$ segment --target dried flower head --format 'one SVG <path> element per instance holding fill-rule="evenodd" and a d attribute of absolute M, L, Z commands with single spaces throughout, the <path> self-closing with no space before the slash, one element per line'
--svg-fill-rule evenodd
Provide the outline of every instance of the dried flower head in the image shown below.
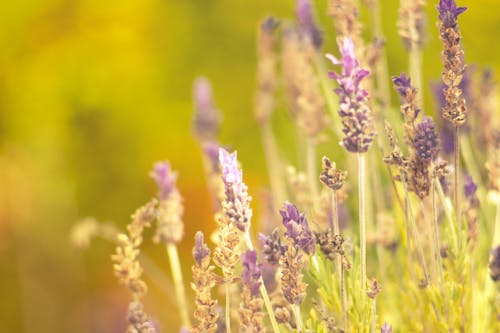
<path fill-rule="evenodd" d="M 375 279 L 373 279 L 371 283 L 370 288 L 367 292 L 367 294 L 369 298 L 374 299 L 378 294 L 381 290 L 381 288 L 377 280 Z"/>
<path fill-rule="evenodd" d="M 230 222 L 235 224 L 238 229 L 244 232 L 249 228 L 252 215 L 252 211 L 249 205 L 251 198 L 248 194 L 247 187 L 243 182 L 242 175 L 242 171 L 238 169 L 237 155 L 236 151 L 230 154 L 224 149 L 220 147 L 219 152 L 219 159 L 222 170 L 222 178 L 224 183 L 226 199 L 222 204 L 224 213 Z"/>
<path fill-rule="evenodd" d="M 218 133 L 221 120 L 221 115 L 215 104 L 213 97 L 212 88 L 209 80 L 204 77 L 200 77 L 195 80 L 193 88 L 194 116 L 192 123 L 193 123 L 193 129 L 196 136 L 200 141 L 210 141 L 214 140 Z"/>
<path fill-rule="evenodd" d="M 336 59 L 332 54 L 327 54 L 327 58 L 335 65 L 341 65 L 342 69 L 340 74 L 332 72 L 328 74 L 339 83 L 339 88 L 334 90 L 340 98 L 340 107 L 339 114 L 342 119 L 344 137 L 341 143 L 347 151 L 355 153 L 363 153 L 367 151 L 372 144 L 375 134 L 372 122 L 370 110 L 368 106 L 368 92 L 361 87 L 361 81 L 368 76 L 369 71 L 361 68 L 354 52 L 354 45 L 351 39 L 346 37 L 342 40 L 338 40 L 339 47 L 342 57 L 341 59 Z"/>
<path fill-rule="evenodd" d="M 356 1 L 352 0 L 329 0 L 328 5 L 328 15 L 331 16 L 334 22 L 336 32 L 338 37 L 350 37 L 358 48 L 358 51 L 361 46 L 362 42 L 361 36 L 362 28 L 359 19 L 359 9 Z"/>
<path fill-rule="evenodd" d="M 296 0 L 295 14 L 296 14 L 301 29 L 306 37 L 310 39 L 311 42 L 316 49 L 320 49 L 322 45 L 323 39 L 321 30 L 318 27 L 314 19 L 314 15 L 312 5 L 310 0 Z"/>
<path fill-rule="evenodd" d="M 303 276 L 302 271 L 305 264 L 305 259 L 298 246 L 290 243 L 280 260 L 281 276 L 281 289 L 286 300 L 291 304 L 300 304 L 304 301 L 306 294 L 306 289 L 307 285 L 302 280 Z"/>
<path fill-rule="evenodd" d="M 304 214 L 299 212 L 296 206 L 289 202 L 284 202 L 284 210 L 279 210 L 282 217 L 282 222 L 286 229 L 285 236 L 292 240 L 297 247 L 301 249 L 308 254 L 311 254 L 315 252 L 315 241 Z"/>
<path fill-rule="evenodd" d="M 331 189 L 335 191 L 339 190 L 343 185 L 345 183 L 345 179 L 348 173 L 345 171 L 338 170 L 335 163 L 331 161 L 328 157 L 324 156 L 322 160 L 322 172 L 320 176 L 320 181 L 322 182 Z"/>
<path fill-rule="evenodd" d="M 457 7 L 455 0 L 440 0 L 437 7 L 439 14 L 439 26 L 440 38 L 443 43 L 443 50 L 441 54 L 442 60 L 444 64 L 444 69 L 442 73 L 442 80 L 445 86 L 444 92 L 446 103 L 443 109 L 443 118 L 455 126 L 460 126 L 464 124 L 466 119 L 466 108 L 462 90 L 459 86 L 462 80 L 466 67 L 464 61 L 464 53 L 460 43 L 461 37 L 457 22 L 457 17 L 466 10 L 466 7 Z"/>
<path fill-rule="evenodd" d="M 204 241 L 204 237 L 202 232 L 198 231 L 195 236 L 195 245 L 192 252 L 195 260 L 195 265 L 192 266 L 193 280 L 191 286 L 195 293 L 195 306 L 194 317 L 198 320 L 198 324 L 193 327 L 193 333 L 200 332 L 216 332 L 218 326 L 217 321 L 219 314 L 217 310 L 217 301 L 211 298 L 211 291 L 215 284 L 214 266 L 210 265 L 210 251 Z"/>
<path fill-rule="evenodd" d="M 176 243 L 180 242 L 184 234 L 184 225 L 182 219 L 183 210 L 182 199 L 176 185 L 177 173 L 171 170 L 169 161 L 156 162 L 150 174 L 155 181 L 158 187 L 158 195 L 159 203 L 156 214 L 157 216 L 157 228 L 153 240 L 156 243 Z"/>

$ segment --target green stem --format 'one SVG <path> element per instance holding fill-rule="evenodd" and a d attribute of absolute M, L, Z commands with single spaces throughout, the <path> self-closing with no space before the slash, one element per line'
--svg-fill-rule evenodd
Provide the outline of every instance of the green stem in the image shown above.
<path fill-rule="evenodd" d="M 372 301 L 372 310 L 371 323 L 371 327 L 370 331 L 371 333 L 375 333 L 376 331 L 376 298 L 373 298 Z"/>
<path fill-rule="evenodd" d="M 434 183 L 435 185 L 444 208 L 447 219 L 449 223 L 449 227 L 451 232 L 454 249 L 455 253 L 458 253 L 458 237 L 454 219 L 453 218 L 453 208 L 449 199 L 447 198 L 439 181 L 435 176 L 435 180 Z"/>
<path fill-rule="evenodd" d="M 429 282 L 429 276 L 427 267 L 419 234 L 415 219 L 410 201 L 409 194 L 406 183 L 405 175 L 402 182 L 404 190 L 405 195 L 405 199 L 411 223 L 412 230 L 417 248 L 417 252 L 420 260 L 424 275 L 424 280 L 425 278 L 426 286 Z"/>
<path fill-rule="evenodd" d="M 438 220 L 436 204 L 436 198 L 435 191 L 436 193 L 435 184 L 435 177 L 433 177 L 431 185 L 432 187 L 432 201 L 433 231 L 434 256 L 438 270 L 439 282 L 441 292 L 443 289 L 443 275 L 441 259 L 439 237 Z"/>
<path fill-rule="evenodd" d="M 341 306 L 342 315 L 343 321 L 343 326 L 344 332 L 347 332 L 348 323 L 347 310 L 347 298 L 345 282 L 345 273 L 343 265 L 341 263 L 340 286 Z"/>
<path fill-rule="evenodd" d="M 333 120 L 332 123 L 334 124 L 333 129 L 334 133 L 340 138 L 343 136 L 341 128 L 338 124 L 341 124 L 338 113 L 338 103 L 335 98 L 335 94 L 333 92 L 333 87 L 327 75 L 328 71 L 325 64 L 323 55 L 319 52 L 315 52 L 313 60 L 316 68 L 317 76 L 319 78 L 319 82 L 324 94 L 325 100 L 327 107 L 331 114 Z"/>
<path fill-rule="evenodd" d="M 264 283 L 262 276 L 260 276 L 260 285 L 259 290 L 263 299 L 266 309 L 268 313 L 269 319 L 273 328 L 273 332 L 275 333 L 279 333 L 280 331 L 278 324 L 276 320 L 270 299 L 265 286 Z M 248 229 L 245 233 L 244 239 L 247 247 L 250 250 L 254 250 L 254 248 Z"/>
<path fill-rule="evenodd" d="M 360 250 L 361 280 L 361 291 L 363 294 L 366 287 L 366 212 L 365 193 L 366 179 L 365 164 L 366 158 L 365 154 L 358 153 L 358 170 L 359 202 L 359 210 L 360 232 Z"/>
<path fill-rule="evenodd" d="M 303 331 L 303 324 L 301 315 L 300 306 L 299 304 L 294 304 L 293 307 L 294 314 L 296 321 L 297 328 L 297 332 L 302 333 Z"/>
<path fill-rule="evenodd" d="M 261 126 L 261 132 L 265 156 L 269 174 L 269 179 L 273 198 L 274 208 L 279 207 L 286 198 L 286 192 L 282 169 L 279 152 L 270 121 L 265 121 Z"/>
<path fill-rule="evenodd" d="M 230 304 L 230 282 L 228 281 L 226 281 L 226 296 L 225 317 L 226 333 L 231 333 L 231 323 Z"/>
<path fill-rule="evenodd" d="M 176 245 L 172 243 L 168 243 L 166 246 L 169 258 L 171 269 L 173 279 L 175 288 L 176 296 L 178 303 L 179 310 L 181 317 L 182 325 L 185 327 L 191 327 L 191 325 L 188 313 L 187 304 L 182 273 L 177 249 Z"/>
<path fill-rule="evenodd" d="M 316 207 L 317 209 L 319 194 L 319 180 L 316 173 L 316 144 L 313 138 L 307 138 L 306 155 L 306 167 L 308 182 L 311 188 L 311 193 L 314 211 Z"/>
<path fill-rule="evenodd" d="M 461 214 L 460 197 L 460 190 L 461 192 L 460 183 L 460 158 L 459 127 L 455 125 L 454 141 L 455 145 L 454 158 L 454 165 L 455 169 L 454 176 L 454 195 L 456 218 L 459 234 L 458 232 L 459 245 L 462 241 L 462 230 L 463 230 Z"/>

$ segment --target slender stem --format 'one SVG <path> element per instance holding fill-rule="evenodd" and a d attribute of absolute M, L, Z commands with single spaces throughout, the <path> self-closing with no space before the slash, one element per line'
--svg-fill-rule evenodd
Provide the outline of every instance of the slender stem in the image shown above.
<path fill-rule="evenodd" d="M 449 223 L 449 227 L 451 232 L 454 249 L 455 253 L 459 252 L 458 251 L 458 237 L 455 222 L 453 219 L 453 208 L 449 200 L 444 193 L 443 189 L 440 182 L 439 181 L 435 176 L 434 179 L 435 177 L 434 185 L 435 185 L 444 208 L 447 219 Z"/>
<path fill-rule="evenodd" d="M 440 289 L 443 290 L 443 275 L 441 259 L 440 250 L 439 236 L 437 211 L 436 204 L 436 198 L 435 191 L 436 193 L 435 184 L 435 177 L 433 177 L 431 186 L 432 186 L 432 200 L 433 232 L 434 256 L 438 270 Z"/>
<path fill-rule="evenodd" d="M 347 314 L 347 298 L 345 282 L 345 273 L 343 265 L 341 265 L 340 284 L 341 305 L 341 309 L 343 321 L 343 332 L 347 332 L 348 321 Z"/>
<path fill-rule="evenodd" d="M 366 182 L 365 161 L 366 159 L 365 154 L 358 153 L 358 170 L 359 202 L 359 210 L 360 232 L 360 254 L 361 276 L 361 291 L 363 292 L 366 287 L 366 215 L 365 190 Z"/>
<path fill-rule="evenodd" d="M 177 249 L 176 245 L 172 243 L 168 243 L 166 246 L 171 268 L 172 275 L 174 282 L 176 296 L 181 317 L 182 325 L 185 327 L 191 327 L 188 313 L 187 304 L 182 273 Z"/>
<path fill-rule="evenodd" d="M 417 251 L 422 267 L 424 274 L 424 278 L 427 286 L 429 280 L 429 276 L 427 266 L 426 264 L 421 241 L 413 212 L 409 197 L 409 193 L 407 188 L 405 176 L 404 178 L 402 182 L 405 194 L 405 200 L 407 204 L 409 216 L 411 221 L 412 231 L 415 238 L 415 242 L 417 247 Z"/>
<path fill-rule="evenodd" d="M 458 230 L 458 240 L 460 245 L 462 241 L 462 207 L 460 207 L 460 140 L 459 142 L 460 134 L 460 127 L 455 126 L 455 134 L 454 138 L 455 142 L 455 158 L 454 162 L 455 170 L 455 176 L 454 183 L 455 187 L 454 191 L 455 197 L 455 210 L 457 222 Z"/>
<path fill-rule="evenodd" d="M 370 331 L 371 333 L 375 333 L 376 331 L 376 298 L 373 298 L 372 301 L 372 310 L 371 323 L 371 327 Z"/>
<path fill-rule="evenodd" d="M 303 331 L 303 324 L 301 315 L 300 306 L 299 304 L 295 304 L 293 307 L 294 314 L 296 321 L 297 328 L 297 332 L 302 333 Z"/>
<path fill-rule="evenodd" d="M 331 83 L 327 76 L 328 71 L 325 64 L 324 60 L 324 56 L 319 52 L 315 52 L 314 58 L 313 58 L 319 80 L 320 85 L 323 91 L 327 107 L 329 110 L 332 116 L 334 127 L 333 125 L 333 130 L 337 137 L 342 137 L 342 132 L 339 124 L 341 124 L 338 113 L 338 104 L 336 100 L 335 101 L 336 96 L 333 92 L 333 87 Z"/>
<path fill-rule="evenodd" d="M 266 309 L 268 313 L 269 319 L 273 328 L 273 332 L 275 333 L 279 333 L 280 331 L 272 306 L 270 299 L 265 286 L 264 283 L 262 276 L 259 278 L 260 284 L 259 290 L 263 299 Z M 244 237 L 246 245 L 249 250 L 254 250 L 254 248 L 248 229 L 245 233 Z"/>
<path fill-rule="evenodd" d="M 317 207 L 319 195 L 319 181 L 317 177 L 316 170 L 316 144 L 313 138 L 307 138 L 306 155 L 306 169 L 308 178 L 308 182 L 311 187 L 311 193 L 314 209 Z"/>
<path fill-rule="evenodd" d="M 261 132 L 265 156 L 269 174 L 269 179 L 273 198 L 274 208 L 279 207 L 285 199 L 286 193 L 284 179 L 282 175 L 282 168 L 278 149 L 274 134 L 273 133 L 272 126 L 270 121 L 267 121 L 261 125 Z"/>
<path fill-rule="evenodd" d="M 228 281 L 226 281 L 226 296 L 225 317 L 226 333 L 231 333 L 231 326 L 230 321 L 231 323 L 230 304 L 230 282 Z"/>
<path fill-rule="evenodd" d="M 342 258 L 340 254 L 336 254 L 336 260 L 337 272 L 340 278 L 339 285 L 341 301 L 341 309 L 343 324 L 344 332 L 346 332 L 347 318 L 346 305 L 347 303 L 345 290 L 344 271 L 342 263 Z M 338 196 L 337 191 L 332 191 L 331 194 L 332 222 L 331 228 L 334 235 L 340 235 L 340 229 L 338 219 Z"/>

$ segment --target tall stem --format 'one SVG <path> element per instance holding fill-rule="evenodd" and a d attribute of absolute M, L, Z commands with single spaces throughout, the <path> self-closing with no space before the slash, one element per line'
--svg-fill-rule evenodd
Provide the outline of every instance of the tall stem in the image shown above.
<path fill-rule="evenodd" d="M 375 296 L 372 300 L 372 308 L 371 325 L 370 332 L 373 333 L 377 332 L 376 331 L 376 299 Z"/>
<path fill-rule="evenodd" d="M 303 333 L 303 324 L 301 315 L 300 306 L 299 304 L 295 304 L 293 307 L 294 315 L 296 320 L 297 332 L 299 333 Z"/>
<path fill-rule="evenodd" d="M 440 288 L 442 292 L 443 279 L 443 275 L 441 259 L 440 250 L 439 236 L 437 211 L 436 204 L 436 198 L 435 191 L 436 193 L 435 184 L 435 177 L 433 177 L 431 187 L 432 185 L 432 200 L 433 232 L 434 254 L 434 256 L 438 270 Z"/>
<path fill-rule="evenodd" d="M 176 296 L 178 303 L 179 310 L 181 317 L 182 325 L 185 327 L 191 327 L 188 313 L 187 304 L 182 273 L 177 248 L 175 244 L 170 243 L 166 245 L 166 246 L 171 268 L 172 275 L 174 282 Z"/>
<path fill-rule="evenodd" d="M 405 199 L 408 210 L 410 220 L 412 228 L 412 232 L 415 238 L 415 242 L 417 247 L 417 251 L 422 267 L 426 284 L 427 285 L 429 281 L 429 276 L 427 267 L 419 234 L 412 208 L 410 201 L 409 194 L 407 187 L 405 175 L 402 182 L 405 194 Z"/>
<path fill-rule="evenodd" d="M 265 286 L 264 283 L 262 276 L 259 278 L 260 284 L 259 290 L 263 299 L 264 303 L 265 306 L 268 313 L 269 319 L 273 328 L 273 332 L 275 333 L 279 333 L 280 331 L 278 324 L 276 320 L 270 299 Z M 254 250 L 254 247 L 248 230 L 247 230 L 244 237 L 246 245 L 249 250 Z"/>
<path fill-rule="evenodd" d="M 340 268 L 341 273 L 340 276 L 340 285 L 341 305 L 341 309 L 343 321 L 343 332 L 347 332 L 348 323 L 347 312 L 347 299 L 345 281 L 345 273 L 343 265 L 341 265 Z"/>
<path fill-rule="evenodd" d="M 285 183 L 282 174 L 283 168 L 282 170 L 281 162 L 277 145 L 272 129 L 271 122 L 268 120 L 261 125 L 261 132 L 265 156 L 269 174 L 269 182 L 270 182 L 273 199 L 274 207 L 279 207 L 285 199 L 286 195 Z"/>
<path fill-rule="evenodd" d="M 226 298 L 225 317 L 226 333 L 231 333 L 231 326 L 230 321 L 231 323 L 230 304 L 230 282 L 228 281 L 226 281 Z"/>
<path fill-rule="evenodd" d="M 358 175 L 359 197 L 359 210 L 360 232 L 360 250 L 361 280 L 361 290 L 363 293 L 366 286 L 366 214 L 365 191 L 366 181 L 365 162 L 366 158 L 365 154 L 358 153 Z"/>
<path fill-rule="evenodd" d="M 308 182 L 311 187 L 311 192 L 313 207 L 316 208 L 318 203 L 319 193 L 319 180 L 316 173 L 316 144 L 313 138 L 307 138 L 306 155 L 306 164 L 307 162 L 306 169 L 308 178 Z"/>
<path fill-rule="evenodd" d="M 442 186 L 438 179 L 434 177 L 435 179 L 434 184 L 437 190 L 446 214 L 450 229 L 455 253 L 458 253 L 458 237 L 455 222 L 453 219 L 453 208 L 451 203 L 444 193 Z"/>
<path fill-rule="evenodd" d="M 455 205 L 456 219 L 458 227 L 458 231 L 459 242 L 463 241 L 462 240 L 462 223 L 460 201 L 460 186 L 459 182 L 460 176 L 460 154 L 459 131 L 459 127 L 455 125 L 454 142 L 455 146 L 454 163 L 455 170 L 454 177 L 454 197 Z"/>

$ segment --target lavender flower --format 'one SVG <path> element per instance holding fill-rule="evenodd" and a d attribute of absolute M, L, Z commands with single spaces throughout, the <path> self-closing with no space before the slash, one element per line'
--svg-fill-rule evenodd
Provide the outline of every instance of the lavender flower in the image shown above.
<path fill-rule="evenodd" d="M 457 7 L 455 0 L 440 0 L 438 5 L 436 7 L 439 14 L 438 18 L 442 23 L 445 28 L 454 28 L 457 24 L 457 16 L 466 11 L 467 7 Z"/>
<path fill-rule="evenodd" d="M 335 65 L 342 65 L 342 70 L 340 74 L 332 72 L 329 73 L 330 78 L 337 80 L 340 87 L 334 90 L 340 96 L 340 107 L 339 114 L 342 118 L 344 138 L 342 144 L 347 151 L 355 153 L 363 153 L 367 151 L 371 145 L 375 134 L 373 127 L 370 111 L 367 104 L 367 100 L 368 92 L 361 87 L 361 82 L 370 72 L 359 67 L 359 63 L 355 56 L 354 45 L 351 39 L 346 37 L 338 42 L 342 58 L 338 59 L 329 53 L 325 56 Z"/>
<path fill-rule="evenodd" d="M 281 215 L 283 224 L 287 230 L 285 234 L 288 238 L 292 239 L 295 245 L 302 249 L 302 250 L 308 254 L 311 254 L 315 252 L 315 242 L 314 238 L 304 214 L 300 214 L 296 206 L 289 202 L 285 202 L 284 206 L 284 210 L 280 210 Z"/>
<path fill-rule="evenodd" d="M 320 49 L 323 41 L 322 33 L 314 21 L 313 12 L 312 6 L 310 0 L 296 0 L 296 6 L 295 10 L 298 21 L 302 30 L 310 39 L 312 43 L 316 49 Z"/>
<path fill-rule="evenodd" d="M 491 279 L 496 282 L 500 280 L 500 245 L 492 250 L 491 251 L 491 255 L 489 264 L 490 274 Z"/>
<path fill-rule="evenodd" d="M 408 78 L 405 73 L 401 73 L 400 76 L 394 76 L 392 79 L 394 85 L 397 91 L 402 98 L 405 98 L 407 94 L 408 89 L 412 90 L 413 89 L 414 89 L 411 84 L 411 80 L 409 76 Z"/>
<path fill-rule="evenodd" d="M 219 148 L 219 160 L 222 171 L 222 178 L 224 183 L 226 199 L 223 203 L 223 207 L 224 213 L 230 222 L 234 223 L 238 229 L 244 232 L 249 229 L 250 222 L 252 215 L 252 211 L 249 205 L 251 199 L 247 192 L 247 186 L 243 183 L 241 170 L 239 170 L 237 163 L 237 152 L 230 154 L 223 148 Z"/>
<path fill-rule="evenodd" d="M 204 259 L 208 257 L 210 254 L 210 250 L 207 246 L 204 241 L 204 236 L 202 232 L 198 231 L 195 236 L 195 245 L 192 252 L 194 258 L 198 266 L 201 266 Z"/>
<path fill-rule="evenodd" d="M 169 161 L 156 162 L 150 174 L 158 186 L 158 194 L 159 204 L 156 210 L 157 228 L 153 240 L 156 243 L 177 243 L 181 241 L 184 233 L 184 227 L 182 219 L 183 211 L 182 198 L 175 184 L 177 179 L 177 173 L 171 170 Z"/>
<path fill-rule="evenodd" d="M 391 333 L 393 332 L 392 327 L 391 325 L 385 322 L 381 327 L 381 328 L 380 332 L 383 333 Z"/>
<path fill-rule="evenodd" d="M 257 296 L 261 293 L 259 291 L 260 285 L 260 281 L 262 265 L 257 263 L 257 255 L 256 251 L 248 250 L 241 255 L 242 265 L 242 271 L 241 275 L 243 283 L 248 287 L 253 297 Z"/>
<path fill-rule="evenodd" d="M 278 265 L 280 257 L 283 251 L 283 247 L 279 233 L 279 228 L 275 228 L 269 236 L 267 236 L 261 233 L 259 235 L 259 239 L 261 243 L 262 247 L 262 251 L 265 259 L 269 264 L 274 265 Z"/>
<path fill-rule="evenodd" d="M 173 189 L 174 189 L 178 174 L 172 171 L 169 161 L 161 161 L 154 164 L 153 169 L 150 173 L 151 178 L 155 181 L 159 189 L 158 196 L 160 200 L 166 200 L 169 196 Z"/>
<path fill-rule="evenodd" d="M 210 81 L 204 77 L 200 77 L 195 80 L 193 88 L 194 113 L 193 126 L 194 133 L 200 141 L 214 140 L 218 132 L 221 119 L 220 113 L 215 105 Z"/>
<path fill-rule="evenodd" d="M 478 187 L 477 184 L 474 183 L 472 178 L 473 177 L 467 176 L 465 181 L 464 184 L 464 191 L 466 198 L 470 200 L 470 199 L 474 198 L 476 191 Z"/>
<path fill-rule="evenodd" d="M 431 117 L 424 117 L 422 121 L 417 125 L 417 129 L 415 135 L 414 142 L 414 146 L 416 153 L 419 158 L 427 163 L 429 163 L 435 159 L 439 151 L 438 147 L 439 143 L 437 135 L 435 131 L 435 125 Z"/>
<path fill-rule="evenodd" d="M 213 141 L 208 141 L 203 144 L 203 152 L 210 162 L 213 171 L 219 171 L 219 148 L 220 146 L 217 142 Z"/>

